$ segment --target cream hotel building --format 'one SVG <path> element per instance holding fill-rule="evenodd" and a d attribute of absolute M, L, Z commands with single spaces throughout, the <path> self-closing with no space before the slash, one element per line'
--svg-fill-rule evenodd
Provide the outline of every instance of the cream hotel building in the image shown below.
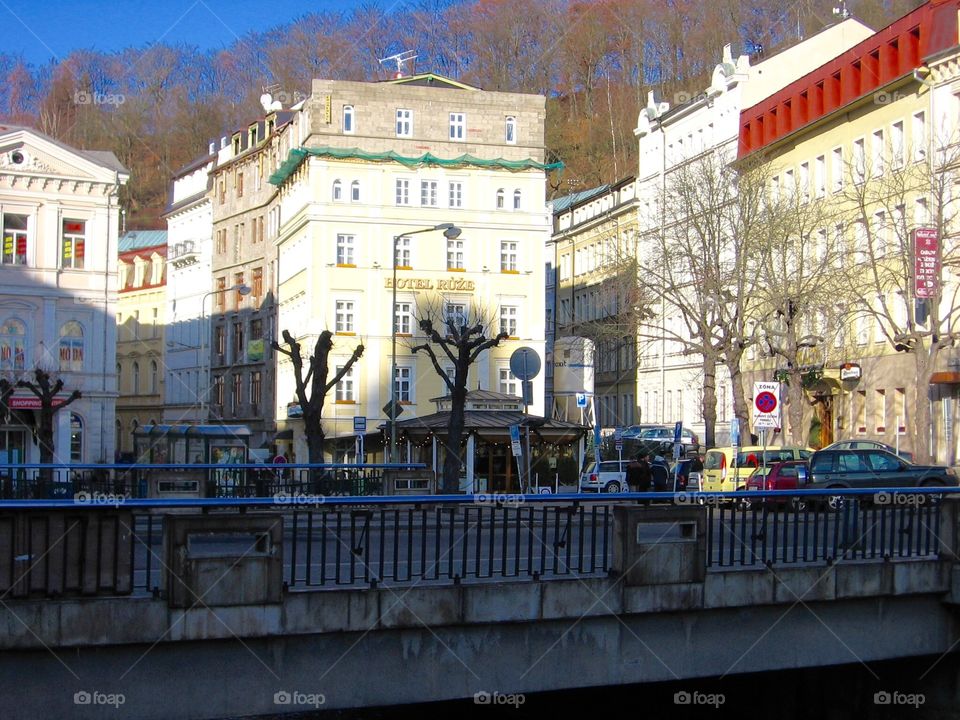
<path fill-rule="evenodd" d="M 429 312 L 435 319 L 450 314 L 484 319 L 488 337 L 506 329 L 511 339 L 481 355 L 470 371 L 468 387 L 520 395 L 521 385 L 508 369 L 509 355 L 520 346 L 532 347 L 544 358 L 544 243 L 550 236 L 551 220 L 545 205 L 544 133 L 545 97 L 485 91 L 428 73 L 378 82 L 314 80 L 311 95 L 295 113 L 281 147 L 286 159 L 269 180 L 280 189 L 276 200 L 278 324 L 276 336 L 290 330 L 308 356 L 320 331 L 335 332 L 330 379 L 362 342 L 366 352 L 327 398 L 323 418 L 329 454 L 337 461 L 355 457 L 354 417 L 367 418 L 366 458 L 383 457 L 385 406 L 390 400 L 393 326 L 397 322 L 395 391 L 403 409 L 399 421 L 436 413 L 434 399 L 449 394 L 427 356 L 410 350 L 424 341 L 417 319 Z M 277 438 L 289 438 L 297 460 L 307 460 L 302 421 L 297 418 L 293 369 L 282 354 L 277 367 Z M 543 414 L 543 374 L 534 381 L 532 413 Z M 432 227 L 450 222 L 463 232 L 453 240 Z M 414 448 L 401 436 L 401 458 L 414 457 Z M 396 238 L 396 266 L 391 265 L 391 246 Z"/>

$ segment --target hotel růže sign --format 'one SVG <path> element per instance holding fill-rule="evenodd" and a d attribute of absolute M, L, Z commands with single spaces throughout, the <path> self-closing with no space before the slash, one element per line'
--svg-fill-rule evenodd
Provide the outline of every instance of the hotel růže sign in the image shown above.
<path fill-rule="evenodd" d="M 397 290 L 433 290 L 451 292 L 475 292 L 475 281 L 461 278 L 452 277 L 439 279 L 409 278 L 397 278 Z M 393 285 L 393 278 L 385 278 L 385 288 L 392 289 Z"/>

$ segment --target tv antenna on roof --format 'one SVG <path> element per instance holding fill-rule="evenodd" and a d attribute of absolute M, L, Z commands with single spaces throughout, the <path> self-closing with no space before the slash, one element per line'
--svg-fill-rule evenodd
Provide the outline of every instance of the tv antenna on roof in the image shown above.
<path fill-rule="evenodd" d="M 839 7 L 833 7 L 833 14 L 840 17 L 843 21 L 850 17 L 850 13 L 848 9 L 846 4 L 846 0 L 840 0 Z"/>
<path fill-rule="evenodd" d="M 396 79 L 404 77 L 403 67 L 404 63 L 411 62 L 417 57 L 415 51 L 406 51 L 387 57 L 383 58 L 378 61 L 382 64 L 386 64 L 392 61 L 396 62 L 396 71 L 393 77 Z"/>

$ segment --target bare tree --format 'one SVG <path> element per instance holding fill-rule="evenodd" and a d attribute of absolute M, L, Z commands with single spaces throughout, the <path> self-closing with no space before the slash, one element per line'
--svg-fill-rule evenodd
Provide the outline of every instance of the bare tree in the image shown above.
<path fill-rule="evenodd" d="M 955 133 L 945 133 L 932 139 L 931 148 L 885 147 L 884 160 L 872 153 L 859 152 L 848 165 L 841 199 L 852 222 L 854 261 L 843 278 L 854 290 L 859 301 L 849 309 L 854 322 L 861 322 L 858 332 L 865 335 L 871 322 L 889 347 L 913 357 L 914 420 L 905 424 L 916 459 L 922 461 L 931 460 L 925 434 L 931 427 L 930 380 L 942 351 L 960 341 L 960 287 L 956 283 L 944 284 L 938 276 L 935 287 L 917 289 L 914 236 L 916 229 L 934 230 L 938 239 L 937 262 L 951 274 L 960 266 L 960 252 L 956 243 L 947 241 L 957 230 L 957 204 L 953 198 L 957 174 L 960 170 L 960 144 Z"/>
<path fill-rule="evenodd" d="M 759 272 L 767 281 L 757 287 L 758 296 L 761 300 L 759 326 L 766 353 L 780 361 L 774 377 L 787 386 L 788 439 L 791 444 L 806 445 L 809 441 L 803 422 L 805 409 L 815 400 L 805 392 L 816 387 L 833 344 L 836 324 L 831 322 L 835 315 L 835 308 L 849 300 L 849 285 L 836 270 L 841 265 L 843 249 L 840 238 L 830 229 L 832 216 L 824 198 L 810 197 L 809 187 L 798 187 L 772 192 L 767 202 L 765 246 L 761 248 Z"/>
<path fill-rule="evenodd" d="M 462 444 L 465 427 L 465 410 L 469 369 L 482 353 L 498 345 L 509 337 L 508 332 L 502 331 L 492 338 L 487 337 L 487 325 L 482 310 L 478 309 L 459 314 L 445 311 L 439 323 L 435 325 L 433 316 L 435 312 L 432 308 L 425 311 L 417 324 L 426 336 L 428 342 L 412 347 L 412 352 L 423 352 L 429 357 L 434 368 L 451 394 L 451 409 L 445 444 L 445 455 L 443 469 L 442 493 L 458 493 L 460 472 L 463 463 Z M 436 348 L 453 366 L 453 377 L 442 367 Z"/>
<path fill-rule="evenodd" d="M 64 385 L 64 379 L 59 377 L 54 379 L 49 371 L 38 367 L 34 371 L 35 381 L 23 379 L 17 381 L 16 386 L 28 389 L 40 402 L 39 419 L 36 433 L 36 437 L 40 450 L 40 463 L 45 464 L 53 463 L 55 456 L 54 419 L 57 412 L 82 397 L 80 390 L 74 389 L 66 399 L 57 398 Z"/>
<path fill-rule="evenodd" d="M 305 361 L 308 367 L 305 375 L 301 346 L 288 330 L 284 330 L 282 334 L 286 348 L 274 340 L 271 344 L 273 349 L 289 357 L 293 366 L 297 398 L 303 414 L 304 428 L 308 449 L 308 463 L 323 463 L 323 447 L 325 436 L 322 425 L 322 415 L 327 393 L 338 383 L 362 355 L 364 348 L 363 344 L 358 345 L 351 356 L 328 383 L 329 367 L 328 363 L 329 355 L 334 346 L 332 340 L 333 333 L 327 330 L 321 332 L 315 343 L 313 354 Z"/>
<path fill-rule="evenodd" d="M 742 383 L 741 362 L 745 349 L 755 342 L 753 327 L 759 308 L 757 267 L 768 223 L 763 195 L 769 175 L 769 165 L 761 159 L 732 169 L 733 147 L 729 145 L 712 149 L 671 169 L 658 195 L 659 217 L 650 232 L 641 238 L 641 274 L 660 295 L 657 316 L 644 326 L 642 337 L 646 344 L 669 341 L 685 355 L 694 355 L 700 359 L 703 388 L 701 400 L 705 429 L 704 444 L 713 446 L 717 413 L 716 378 L 718 365 L 723 364 L 729 372 L 734 413 L 743 429 L 748 427 L 748 406 Z"/>

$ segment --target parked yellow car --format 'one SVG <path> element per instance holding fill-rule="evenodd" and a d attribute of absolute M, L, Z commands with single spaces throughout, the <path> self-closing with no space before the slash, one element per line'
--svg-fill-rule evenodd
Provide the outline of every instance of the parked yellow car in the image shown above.
<path fill-rule="evenodd" d="M 783 460 L 806 460 L 814 451 L 809 448 L 790 447 L 754 446 L 739 447 L 735 464 L 733 447 L 719 447 L 708 450 L 704 459 L 702 490 L 709 492 L 730 492 L 744 489 L 750 476 L 756 468 L 765 465 L 770 466 Z"/>

